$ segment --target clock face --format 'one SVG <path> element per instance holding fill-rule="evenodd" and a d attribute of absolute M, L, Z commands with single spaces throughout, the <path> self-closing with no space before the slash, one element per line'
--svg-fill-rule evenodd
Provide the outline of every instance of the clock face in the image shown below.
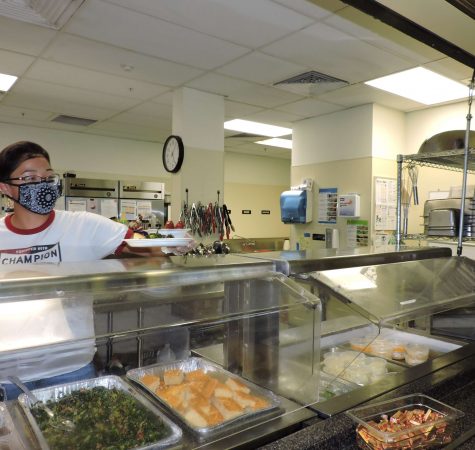
<path fill-rule="evenodd" d="M 184 147 L 182 139 L 178 136 L 170 135 L 165 142 L 163 149 L 162 157 L 164 168 L 169 172 L 175 173 L 179 171 L 183 162 L 184 156 Z"/>

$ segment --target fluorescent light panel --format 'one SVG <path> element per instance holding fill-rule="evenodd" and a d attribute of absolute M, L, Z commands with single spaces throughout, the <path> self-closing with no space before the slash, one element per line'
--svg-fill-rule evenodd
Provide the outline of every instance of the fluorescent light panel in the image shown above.
<path fill-rule="evenodd" d="M 271 125 L 262 123 L 239 119 L 235 119 L 233 120 L 227 121 L 223 124 L 225 129 L 237 131 L 246 133 L 272 137 L 277 137 L 291 134 L 293 129 Z"/>
<path fill-rule="evenodd" d="M 0 73 L 0 91 L 7 92 L 15 82 L 16 81 L 18 77 L 10 75 Z"/>
<path fill-rule="evenodd" d="M 365 83 L 369 85 L 418 102 L 426 105 L 430 105 L 464 98 L 468 96 L 468 88 L 461 83 L 455 81 L 424 68 L 419 67 L 369 81 Z"/>
<path fill-rule="evenodd" d="M 292 149 L 292 140 L 279 138 L 270 138 L 272 139 L 268 139 L 260 141 L 254 142 L 258 144 L 265 145 L 279 147 L 290 149 Z"/>

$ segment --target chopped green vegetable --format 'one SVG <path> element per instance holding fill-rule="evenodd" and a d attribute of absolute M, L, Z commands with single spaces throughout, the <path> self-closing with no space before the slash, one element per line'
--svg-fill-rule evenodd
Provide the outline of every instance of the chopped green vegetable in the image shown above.
<path fill-rule="evenodd" d="M 52 450 L 125 450 L 145 446 L 161 440 L 170 435 L 171 431 L 159 418 L 141 404 L 132 396 L 123 391 L 116 389 L 107 389 L 102 387 L 78 390 L 56 402 L 48 401 L 47 405 L 59 416 L 72 420 L 75 425 L 75 430 L 71 432 L 61 430 L 52 426 L 51 420 L 43 409 L 37 407 L 30 409 L 40 429 Z"/>

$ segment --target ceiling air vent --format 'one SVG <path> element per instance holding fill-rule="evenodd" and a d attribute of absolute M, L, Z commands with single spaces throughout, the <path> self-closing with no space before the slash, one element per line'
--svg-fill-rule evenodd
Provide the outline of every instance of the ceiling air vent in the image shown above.
<path fill-rule="evenodd" d="M 0 0 L 0 16 L 4 16 L 9 18 L 50 28 L 59 29 L 68 21 L 85 0 Z"/>
<path fill-rule="evenodd" d="M 65 124 L 81 126 L 87 126 L 93 124 L 97 122 L 97 120 L 90 119 L 77 117 L 66 115 L 59 115 L 52 119 L 52 122 L 56 122 Z"/>
<path fill-rule="evenodd" d="M 343 87 L 348 85 L 348 82 L 332 76 L 315 71 L 309 71 L 278 82 L 273 84 L 276 87 L 285 89 L 295 93 L 309 95 L 316 95 Z"/>

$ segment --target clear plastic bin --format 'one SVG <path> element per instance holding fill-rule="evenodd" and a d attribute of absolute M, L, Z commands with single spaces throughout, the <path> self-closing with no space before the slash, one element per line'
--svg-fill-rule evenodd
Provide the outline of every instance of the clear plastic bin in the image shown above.
<path fill-rule="evenodd" d="M 363 449 L 378 450 L 409 449 L 427 449 L 449 444 L 453 439 L 455 421 L 465 414 L 460 411 L 423 394 L 414 394 L 349 410 L 345 413 L 358 424 L 356 430 L 356 438 L 358 446 Z M 399 424 L 400 419 L 408 417 L 400 413 L 412 412 L 415 416 L 408 420 L 404 420 L 405 426 Z M 416 410 L 422 410 L 423 414 L 416 414 Z M 426 416 L 426 421 L 419 420 L 419 418 Z"/>

